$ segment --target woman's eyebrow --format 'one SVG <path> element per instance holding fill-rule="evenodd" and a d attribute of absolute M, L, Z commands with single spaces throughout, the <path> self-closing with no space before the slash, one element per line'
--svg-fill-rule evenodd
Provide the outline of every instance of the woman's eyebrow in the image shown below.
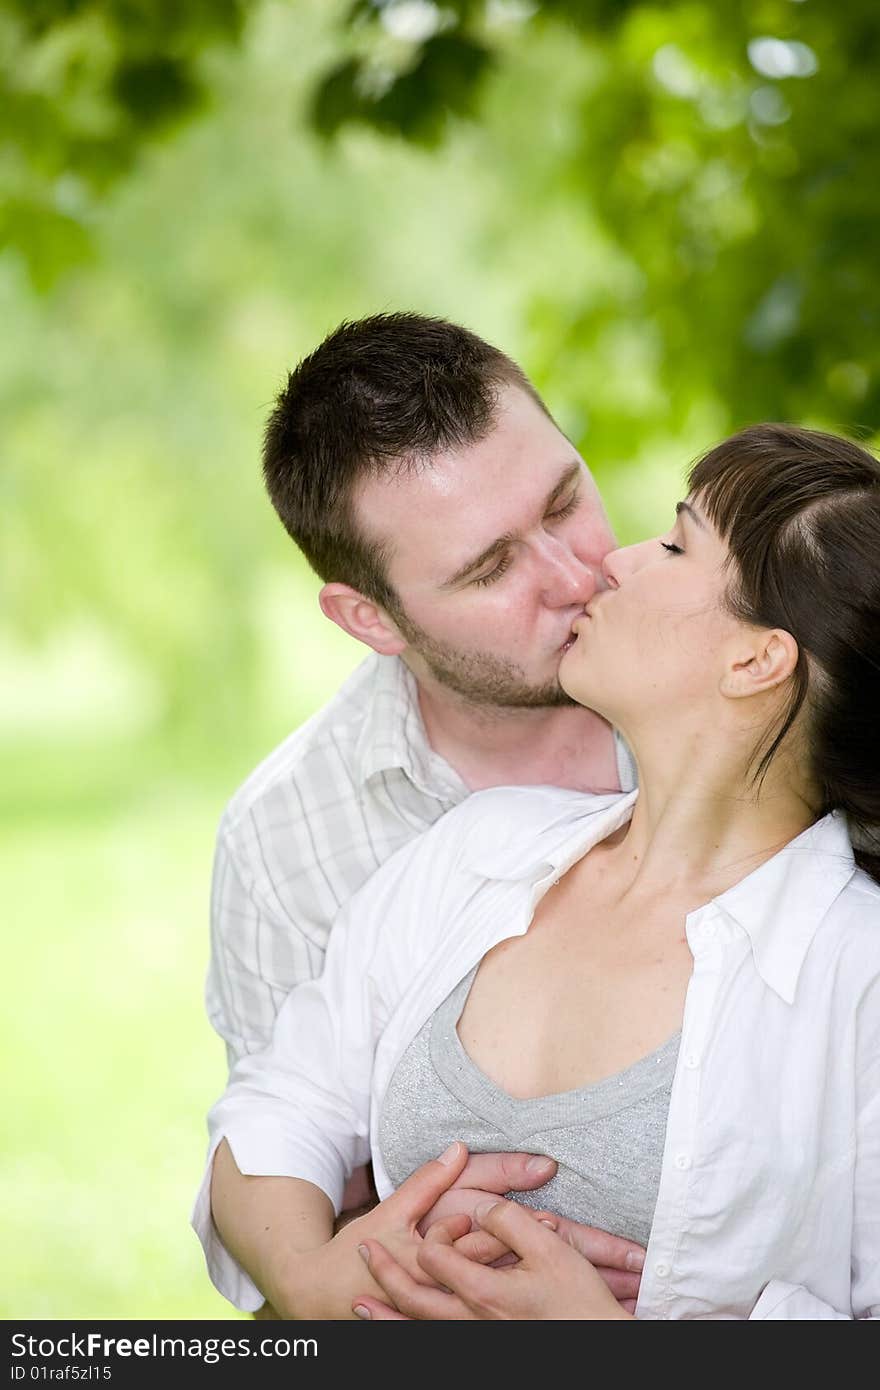
<path fill-rule="evenodd" d="M 680 517 L 683 512 L 701 529 L 706 530 L 705 523 L 698 513 L 690 504 L 685 501 L 679 501 L 675 508 L 676 516 Z"/>

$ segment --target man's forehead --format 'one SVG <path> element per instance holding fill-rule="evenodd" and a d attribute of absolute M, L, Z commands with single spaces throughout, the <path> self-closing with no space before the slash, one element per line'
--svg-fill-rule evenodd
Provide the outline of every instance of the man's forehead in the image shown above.
<path fill-rule="evenodd" d="M 588 474 L 584 463 L 561 435 L 552 456 L 531 467 L 461 469 L 450 465 L 442 456 L 435 460 L 419 461 L 378 478 L 366 478 L 355 492 L 355 510 L 367 535 L 383 545 L 389 564 L 400 565 L 439 586 L 448 587 L 459 571 L 472 564 L 495 545 L 514 538 L 539 523 L 547 508 Z"/>

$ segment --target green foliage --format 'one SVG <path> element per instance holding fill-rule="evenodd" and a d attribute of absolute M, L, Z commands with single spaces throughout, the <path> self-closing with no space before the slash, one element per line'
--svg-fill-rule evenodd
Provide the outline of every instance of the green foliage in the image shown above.
<path fill-rule="evenodd" d="M 379 130 L 430 146 L 437 144 L 446 132 L 447 116 L 472 114 L 476 88 L 489 66 L 490 54 L 485 46 L 469 38 L 457 35 L 440 35 L 422 46 L 411 67 L 401 72 L 382 90 L 382 82 L 371 80 L 375 75 L 368 64 L 355 58 L 346 60 L 325 77 L 317 90 L 312 109 L 312 121 L 316 131 L 325 136 L 332 136 L 347 122 L 361 120 Z"/>
<path fill-rule="evenodd" d="M 444 0 L 443 5 L 311 0 L 0 0 L 0 322 L 0 594 L 0 810 L 6 851 L 0 895 L 13 930 L 10 978 L 27 982 L 4 1011 L 2 1047 L 13 1058 L 9 1110 L 18 1117 L 2 1149 L 7 1317 L 228 1317 L 230 1310 L 210 1288 L 185 1218 L 203 1156 L 203 1113 L 221 1084 L 222 1050 L 201 1016 L 211 840 L 223 800 L 258 758 L 321 704 L 362 654 L 318 613 L 315 582 L 272 514 L 259 480 L 259 432 L 284 373 L 342 319 L 404 306 L 465 322 L 519 358 L 595 471 L 622 542 L 665 524 L 693 453 L 749 417 L 782 416 L 852 429 L 877 427 L 877 16 L 865 0 L 832 9 L 813 0 L 654 4 Z M 748 43 L 762 36 L 808 45 L 819 66 L 807 75 L 770 76 L 750 63 Z M 758 62 L 810 65 L 801 49 L 769 48 Z"/>
<path fill-rule="evenodd" d="M 449 132 L 449 116 L 476 109 L 484 118 L 498 94 L 487 90 L 487 74 L 495 67 L 499 89 L 515 71 L 521 82 L 506 84 L 507 102 L 547 103 L 569 130 L 566 141 L 546 146 L 543 191 L 587 209 L 618 254 L 622 274 L 584 293 L 563 284 L 532 307 L 549 354 L 601 355 L 611 339 L 629 338 L 659 364 L 663 392 L 654 420 L 684 421 L 695 396 L 712 394 L 725 401 L 735 422 L 768 417 L 825 418 L 864 433 L 880 426 L 880 272 L 874 248 L 880 203 L 880 14 L 872 0 L 834 7 L 780 0 L 652 5 L 630 0 L 546 0 L 528 5 L 406 3 L 402 0 L 371 0 L 349 13 L 350 40 L 359 48 L 342 84 L 337 69 L 317 91 L 315 119 L 324 131 L 358 120 L 411 138 L 420 131 Z M 526 97 L 522 79 L 531 45 L 563 25 L 581 56 L 582 75 L 561 90 L 550 72 L 532 69 L 532 88 Z M 523 173 L 524 146 L 512 147 L 501 138 L 489 150 L 509 186 L 521 189 L 523 218 L 534 208 L 535 186 Z M 412 78 L 440 47 L 457 70 L 454 81 L 412 83 Z M 601 445 L 626 426 L 618 407 L 605 411 L 591 407 L 593 436 Z M 471 63 L 465 57 L 472 43 L 494 60 Z M 322 110 L 332 85 L 332 121 Z M 637 412 L 635 431 L 645 427 L 644 411 Z"/>
<path fill-rule="evenodd" d="M 0 101 L 5 115 L 0 130 L 0 203 L 14 208 L 0 219 L 0 243 L 22 255 L 37 289 L 48 289 L 66 269 L 89 256 L 94 201 L 135 166 L 147 141 L 173 128 L 199 108 L 205 97 L 201 58 L 206 48 L 240 38 L 249 0 L 196 0 L 182 5 L 166 0 L 4 0 L 0 7 Z"/>
<path fill-rule="evenodd" d="M 612 340 L 657 363 L 663 397 L 649 423 L 680 428 L 696 397 L 714 395 L 726 404 L 735 422 L 770 416 L 822 417 L 863 433 L 880 425 L 880 276 L 872 246 L 880 207 L 880 82 L 880 13 L 872 0 L 834 7 L 783 0 L 687 0 L 661 5 L 633 0 L 358 0 L 338 9 L 336 49 L 314 86 L 309 113 L 314 130 L 327 139 L 357 124 L 431 148 L 453 138 L 462 118 L 477 118 L 487 131 L 486 152 L 522 220 L 536 213 L 533 152 L 541 153 L 540 197 L 580 206 L 614 251 L 619 271 L 604 285 L 558 286 L 532 303 L 532 322 L 548 353 L 602 354 Z M 40 290 L 90 253 L 94 200 L 134 166 L 146 145 L 204 106 L 210 87 L 203 55 L 215 45 L 238 41 L 256 0 L 206 0 L 181 6 L 168 0 L 8 0 L 0 13 L 6 128 L 0 244 L 18 250 Z M 589 403 L 590 428 L 600 448 L 614 436 L 631 442 L 647 423 L 641 407 L 633 417 Z M 501 101 L 533 112 L 525 143 L 510 144 L 494 115 Z M 566 129 L 566 139 L 541 142 L 548 117 Z M 562 56 L 559 76 L 540 60 L 547 51 Z"/>
<path fill-rule="evenodd" d="M 833 15 L 811 2 L 504 4 L 379 0 L 174 5 L 156 0 L 23 4 L 0 6 L 9 127 L 0 163 L 0 240 L 7 247 L 0 311 L 15 328 L 0 346 L 6 450 L 0 549 L 8 628 L 35 644 L 72 632 L 95 666 L 129 663 L 116 699 L 188 737 L 226 738 L 244 707 L 265 709 L 267 635 L 263 612 L 282 569 L 305 596 L 311 581 L 280 533 L 260 490 L 257 457 L 262 419 L 281 372 L 344 316 L 407 305 L 462 318 L 521 357 L 566 431 L 589 456 L 624 538 L 655 524 L 688 456 L 732 426 L 756 418 L 788 417 L 867 433 L 878 426 L 880 271 L 873 251 L 877 218 L 877 15 L 861 0 Z M 15 271 L 19 256 L 43 299 L 33 299 Z"/>

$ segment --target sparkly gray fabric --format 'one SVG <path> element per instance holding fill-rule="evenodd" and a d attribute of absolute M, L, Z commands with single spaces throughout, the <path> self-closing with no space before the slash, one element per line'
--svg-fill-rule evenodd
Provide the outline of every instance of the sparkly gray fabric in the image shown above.
<path fill-rule="evenodd" d="M 477 968 L 473 968 L 430 1018 L 399 1060 L 384 1100 L 379 1129 L 380 1148 L 388 1173 L 396 1185 L 458 1138 L 474 1152 L 524 1151 L 552 1156 L 559 1164 L 556 1177 L 536 1191 L 506 1195 L 534 1208 L 548 1209 L 647 1246 L 658 1192 L 670 1095 L 681 1032 L 627 1069 L 590 1086 L 548 1096 L 525 1099 L 512 1098 L 493 1083 L 467 1055 L 455 1030 Z"/>

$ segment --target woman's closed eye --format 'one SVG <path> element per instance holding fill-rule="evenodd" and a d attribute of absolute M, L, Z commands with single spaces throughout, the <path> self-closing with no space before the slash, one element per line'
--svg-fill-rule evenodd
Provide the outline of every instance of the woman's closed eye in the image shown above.
<path fill-rule="evenodd" d="M 672 554 L 679 555 L 685 554 L 682 548 L 674 543 L 661 542 L 660 543 L 663 549 Z"/>

